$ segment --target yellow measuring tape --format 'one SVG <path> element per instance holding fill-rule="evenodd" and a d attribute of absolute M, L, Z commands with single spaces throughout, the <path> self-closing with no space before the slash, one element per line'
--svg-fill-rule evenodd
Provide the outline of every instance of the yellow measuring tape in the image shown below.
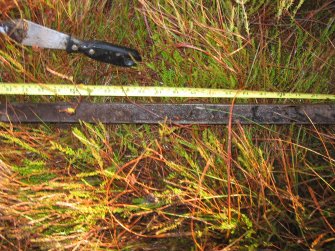
<path fill-rule="evenodd" d="M 199 88 L 165 87 L 139 86 L 112 86 L 90 85 L 47 84 L 37 83 L 0 83 L 0 95 L 40 95 L 63 96 L 90 96 L 113 97 L 173 97 L 196 98 L 244 98 L 283 99 L 298 99 L 321 100 L 335 100 L 335 95 L 327 94 L 317 94 L 295 93 L 273 92 L 239 90 L 221 89 Z"/>

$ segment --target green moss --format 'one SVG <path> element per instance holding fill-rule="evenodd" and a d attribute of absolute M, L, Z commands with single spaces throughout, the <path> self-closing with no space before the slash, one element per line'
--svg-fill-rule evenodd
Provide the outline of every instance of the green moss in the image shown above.
<path fill-rule="evenodd" d="M 50 181 L 50 180 L 54 179 L 57 175 L 53 173 L 51 173 L 49 168 L 46 168 L 46 163 L 43 161 L 32 161 L 28 159 L 24 159 L 22 165 L 20 166 L 15 166 L 14 165 L 13 170 L 20 174 L 23 178 L 22 181 L 29 184 L 39 184 Z"/>

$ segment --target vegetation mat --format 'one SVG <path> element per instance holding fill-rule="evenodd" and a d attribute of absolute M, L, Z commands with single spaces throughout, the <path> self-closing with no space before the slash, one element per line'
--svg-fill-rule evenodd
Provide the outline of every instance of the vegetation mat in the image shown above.
<path fill-rule="evenodd" d="M 334 185 L 335 127 L 317 126 L 311 121 L 310 125 L 268 126 L 255 125 L 249 126 L 218 126 L 132 125 L 79 124 L 57 127 L 47 124 L 33 125 L 0 123 L 0 250 L 263 250 L 331 250 L 335 248 L 335 200 Z M 219 88 L 241 90 L 335 94 L 335 3 L 331 0 L 165 0 L 112 1 L 108 0 L 21 0 L 0 0 L 0 20 L 22 17 L 54 29 L 85 39 L 97 39 L 138 49 L 144 61 L 135 68 L 121 68 L 96 62 L 84 57 L 60 51 L 23 47 L 4 37 L 0 37 L 0 81 L 10 83 L 44 83 Z M 198 98 L 61 97 L 39 96 L 0 96 L 0 102 L 100 102 L 198 102 Z M 250 99 L 235 101 L 241 103 L 294 103 L 289 100 Z M 235 102 L 208 98 L 209 103 Z"/>

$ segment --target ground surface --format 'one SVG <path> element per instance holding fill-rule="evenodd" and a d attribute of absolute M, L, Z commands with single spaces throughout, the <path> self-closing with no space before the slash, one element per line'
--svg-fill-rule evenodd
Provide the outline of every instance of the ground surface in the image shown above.
<path fill-rule="evenodd" d="M 335 131 L 333 127 L 299 126 L 179 126 L 163 125 L 151 126 L 83 124 L 73 126 L 0 124 L 0 240 L 1 250 L 274 250 L 308 249 L 313 250 L 331 250 L 335 245 L 335 190 L 334 181 Z M 240 1 L 218 0 L 213 1 L 169 0 L 165 1 L 55 0 L 20 1 L 6 0 L 0 2 L 0 20 L 22 17 L 74 35 L 80 38 L 104 40 L 138 49 L 143 56 L 143 63 L 136 68 L 126 69 L 94 62 L 79 55 L 68 55 L 64 52 L 22 47 L 4 38 L 0 37 L 0 82 L 29 82 L 113 85 L 176 86 L 242 89 L 290 92 L 335 93 L 335 2 L 330 0 L 250 0 Z M 75 104 L 81 101 L 97 102 L 128 101 L 120 98 L 84 98 L 44 97 L 0 97 L 1 102 L 71 101 Z M 194 102 L 199 100 L 184 99 L 162 100 L 138 98 L 131 101 L 146 102 Z M 259 103 L 278 102 L 290 103 L 290 100 L 250 100 L 234 101 Z M 232 102 L 228 100 L 207 99 L 202 102 Z"/>

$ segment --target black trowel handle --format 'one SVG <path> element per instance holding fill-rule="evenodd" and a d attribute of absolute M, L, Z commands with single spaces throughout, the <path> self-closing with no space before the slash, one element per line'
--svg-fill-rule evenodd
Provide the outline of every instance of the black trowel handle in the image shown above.
<path fill-rule="evenodd" d="M 136 50 L 129 48 L 112 44 L 107 42 L 91 40 L 89 41 L 79 40 L 75 38 L 70 37 L 66 50 L 68 53 L 72 53 L 79 52 L 95 60 L 115 65 L 124 67 L 128 67 L 135 66 L 137 61 L 140 62 L 141 58 L 140 54 Z"/>

